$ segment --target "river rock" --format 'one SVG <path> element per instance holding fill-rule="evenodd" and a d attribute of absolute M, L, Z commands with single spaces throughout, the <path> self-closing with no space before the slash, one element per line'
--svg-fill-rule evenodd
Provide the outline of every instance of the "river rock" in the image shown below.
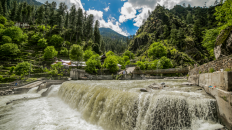
<path fill-rule="evenodd" d="M 141 92 L 148 92 L 148 90 L 146 89 L 140 89 Z"/>
<path fill-rule="evenodd" d="M 154 83 L 150 85 L 149 84 L 148 88 L 155 89 L 163 89 L 164 86 L 163 85 L 159 85 L 159 84 Z"/>

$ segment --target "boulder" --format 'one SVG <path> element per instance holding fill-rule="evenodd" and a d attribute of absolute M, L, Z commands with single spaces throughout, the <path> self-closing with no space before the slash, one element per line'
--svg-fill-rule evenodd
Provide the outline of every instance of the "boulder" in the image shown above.
<path fill-rule="evenodd" d="M 154 83 L 150 85 L 147 87 L 149 88 L 158 90 L 156 89 L 163 89 L 164 86 L 163 85 L 159 85 L 159 84 Z"/>
<path fill-rule="evenodd" d="M 148 92 L 148 90 L 146 89 L 140 89 L 141 92 Z"/>

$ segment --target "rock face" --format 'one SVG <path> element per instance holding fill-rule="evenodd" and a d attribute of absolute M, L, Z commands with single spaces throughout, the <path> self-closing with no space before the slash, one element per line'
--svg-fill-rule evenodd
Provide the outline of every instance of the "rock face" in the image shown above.
<path fill-rule="evenodd" d="M 228 27 L 220 33 L 216 40 L 215 46 L 214 49 L 214 54 L 216 59 L 221 58 L 219 57 L 226 56 L 232 54 L 232 26 L 230 27 Z"/>

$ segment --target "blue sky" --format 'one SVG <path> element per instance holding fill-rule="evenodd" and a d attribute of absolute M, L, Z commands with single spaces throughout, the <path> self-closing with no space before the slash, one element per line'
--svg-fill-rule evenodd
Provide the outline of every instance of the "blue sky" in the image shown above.
<path fill-rule="evenodd" d="M 174 5 L 186 3 L 187 6 L 187 4 L 191 4 L 191 6 L 203 6 L 205 2 L 207 2 L 207 6 L 212 5 L 216 1 L 214 0 L 36 0 L 43 3 L 46 1 L 50 2 L 55 1 L 59 4 L 59 2 L 65 2 L 70 8 L 73 3 L 75 4 L 77 8 L 81 8 L 85 11 L 87 11 L 87 14 L 92 14 L 95 16 L 95 20 L 99 20 L 100 24 L 100 27 L 110 28 L 115 31 L 121 34 L 126 36 L 130 35 L 134 35 L 138 29 L 142 24 L 143 19 L 147 19 L 148 15 L 148 9 L 152 12 L 155 8 L 157 4 L 163 5 L 167 8 L 171 9 Z"/>

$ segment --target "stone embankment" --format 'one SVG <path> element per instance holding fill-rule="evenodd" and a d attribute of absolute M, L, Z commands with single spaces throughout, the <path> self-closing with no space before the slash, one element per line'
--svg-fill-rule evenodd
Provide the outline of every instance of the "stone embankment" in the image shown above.
<path fill-rule="evenodd" d="M 220 121 L 230 130 L 232 130 L 232 72 L 220 71 L 215 72 L 211 73 L 200 73 L 199 75 L 199 72 L 208 72 L 211 67 L 215 70 L 219 70 L 228 68 L 231 69 L 232 67 L 232 58 L 222 58 L 224 59 L 213 61 L 193 69 L 189 73 L 188 81 L 193 84 L 200 86 L 209 94 L 214 97 L 217 101 L 218 110 Z M 211 87 L 208 86 L 213 86 Z"/>
<path fill-rule="evenodd" d="M 38 81 L 25 85 L 26 86 L 15 87 L 15 86 L 3 91 L 0 91 L 0 96 L 8 95 L 12 94 L 16 94 L 27 93 L 30 89 L 38 86 L 37 92 L 43 89 L 48 88 L 52 85 L 56 85 L 61 84 L 66 81 L 68 80 L 40 80 L 42 81 Z"/>

